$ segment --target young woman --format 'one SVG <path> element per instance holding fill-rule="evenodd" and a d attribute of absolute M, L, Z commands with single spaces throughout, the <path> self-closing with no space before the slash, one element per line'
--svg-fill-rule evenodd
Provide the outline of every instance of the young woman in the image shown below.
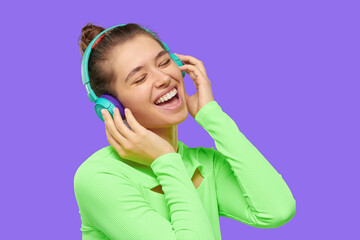
<path fill-rule="evenodd" d="M 110 144 L 94 153 L 78 168 L 74 178 L 74 188 L 82 223 L 81 228 L 83 239 L 157 239 L 221 239 L 219 216 L 228 217 L 249 225 L 260 228 L 274 228 L 284 225 L 295 215 L 296 203 L 290 190 L 282 177 L 239 130 L 235 122 L 225 113 L 214 99 L 210 82 L 203 63 L 194 57 L 187 55 L 176 54 L 183 64 L 179 66 L 156 35 L 149 32 L 138 24 L 131 23 L 114 28 L 95 42 L 89 60 L 88 68 L 91 87 L 98 98 L 103 94 L 113 95 L 126 108 L 125 115 L 128 126 L 124 122 L 118 108 L 114 108 L 112 113 L 105 110 L 103 114 L 107 139 Z M 178 139 L 178 124 L 185 121 L 189 113 L 213 138 L 217 150 L 203 147 L 190 148 Z M 88 23 L 82 30 L 80 47 L 83 54 L 91 41 L 106 29 Z M 193 96 L 186 95 L 182 71 L 186 72 L 194 82 L 197 91 Z"/>

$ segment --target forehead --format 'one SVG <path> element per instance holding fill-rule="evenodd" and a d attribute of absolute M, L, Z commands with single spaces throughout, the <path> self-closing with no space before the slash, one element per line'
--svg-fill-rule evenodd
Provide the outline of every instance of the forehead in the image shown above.
<path fill-rule="evenodd" d="M 114 68 L 117 74 L 119 79 L 125 80 L 126 75 L 134 68 L 140 65 L 144 65 L 152 61 L 155 56 L 158 52 L 162 50 L 162 48 L 158 42 L 151 38 L 146 36 L 139 36 L 134 39 L 130 40 L 119 46 L 115 48 L 111 55 L 111 64 Z"/>

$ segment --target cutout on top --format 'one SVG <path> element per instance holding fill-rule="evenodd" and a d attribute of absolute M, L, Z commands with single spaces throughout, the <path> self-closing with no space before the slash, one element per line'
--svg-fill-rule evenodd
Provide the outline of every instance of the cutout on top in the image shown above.
<path fill-rule="evenodd" d="M 203 177 L 200 172 L 198 168 L 197 167 L 193 175 L 192 180 L 193 183 L 196 189 L 200 186 L 203 180 Z M 165 194 L 164 193 L 162 190 L 162 186 L 160 185 L 157 186 L 151 189 L 153 191 L 161 194 Z"/>

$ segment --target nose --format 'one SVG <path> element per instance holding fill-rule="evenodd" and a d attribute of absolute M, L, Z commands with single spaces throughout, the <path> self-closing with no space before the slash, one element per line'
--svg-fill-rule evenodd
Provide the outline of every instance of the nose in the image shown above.
<path fill-rule="evenodd" d="M 169 83 L 171 82 L 171 78 L 170 75 L 160 70 L 154 70 L 153 77 L 154 75 L 155 82 L 157 86 L 160 86 L 165 83 Z"/>

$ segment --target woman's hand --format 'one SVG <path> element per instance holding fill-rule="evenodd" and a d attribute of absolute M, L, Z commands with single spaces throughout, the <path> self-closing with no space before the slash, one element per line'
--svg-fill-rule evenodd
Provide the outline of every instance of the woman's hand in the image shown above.
<path fill-rule="evenodd" d="M 187 55 L 182 55 L 174 53 L 181 61 L 185 63 L 184 65 L 179 67 L 181 71 L 185 71 L 190 77 L 194 81 L 197 92 L 191 96 L 187 95 L 185 91 L 185 98 L 188 110 L 192 117 L 195 118 L 195 116 L 202 107 L 208 103 L 215 100 L 212 93 L 211 83 L 207 76 L 205 68 L 201 61 L 191 56 Z"/>
<path fill-rule="evenodd" d="M 107 140 L 118 153 L 121 157 L 138 163 L 143 165 L 150 166 L 155 159 L 167 153 L 175 152 L 174 148 L 165 140 L 156 134 L 140 125 L 136 120 L 129 109 L 125 113 L 126 120 L 132 130 L 127 127 L 121 117 L 118 109 L 114 107 L 113 112 L 114 119 L 112 118 L 110 113 L 105 109 L 103 114 L 106 130 Z"/>

